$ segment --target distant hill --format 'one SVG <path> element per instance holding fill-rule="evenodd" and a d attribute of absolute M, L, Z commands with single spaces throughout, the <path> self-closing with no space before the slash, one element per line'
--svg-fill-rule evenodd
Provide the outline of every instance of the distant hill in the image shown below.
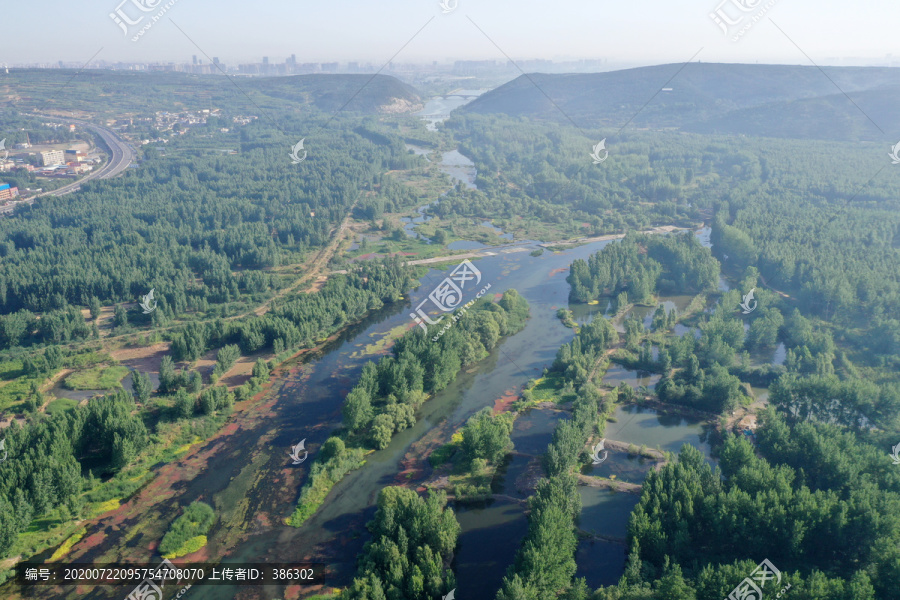
<path fill-rule="evenodd" d="M 321 110 L 329 112 L 340 110 L 370 114 L 391 114 L 412 112 L 424 108 L 424 103 L 416 89 L 391 76 L 383 75 L 347 74 L 323 75 L 304 75 L 248 80 L 251 86 L 270 96 L 301 102 L 311 103 Z"/>
<path fill-rule="evenodd" d="M 900 68 L 830 67 L 764 65 L 691 63 L 662 65 L 595 74 L 534 74 L 520 77 L 482 96 L 458 110 L 464 113 L 502 113 L 533 118 L 565 119 L 560 110 L 581 127 L 621 127 L 632 118 L 630 127 L 653 128 L 677 128 L 685 131 L 819 139 L 867 139 L 883 141 L 885 136 L 868 120 L 867 115 L 890 137 L 900 135 Z"/>
<path fill-rule="evenodd" d="M 12 69 L 8 75 L 0 75 L 0 107 L 24 111 L 40 108 L 47 113 L 58 111 L 86 111 L 93 114 L 112 116 L 159 110 L 171 111 L 215 107 L 245 111 L 252 114 L 269 105 L 290 103 L 314 106 L 328 113 L 339 110 L 368 114 L 402 113 L 417 110 L 424 106 L 422 99 L 414 88 L 388 75 L 321 74 L 280 77 L 229 77 L 167 72 L 138 72 L 99 70 L 76 71 L 64 69 Z M 250 95 L 256 105 L 250 102 L 244 94 Z"/>

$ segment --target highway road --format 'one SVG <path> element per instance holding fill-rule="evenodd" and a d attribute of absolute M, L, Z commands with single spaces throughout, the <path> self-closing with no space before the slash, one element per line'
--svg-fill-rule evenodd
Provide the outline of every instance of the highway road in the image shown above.
<path fill-rule="evenodd" d="M 49 195 L 60 196 L 78 190 L 83 182 L 95 179 L 107 179 L 117 175 L 126 169 L 136 159 L 136 152 L 132 146 L 110 129 L 80 120 L 68 119 L 50 115 L 33 115 L 60 122 L 71 123 L 90 130 L 102 138 L 111 152 L 108 162 L 101 168 L 91 172 L 80 179 L 55 190 L 40 194 L 36 197 Z M 0 207 L 0 213 L 11 213 L 16 203 Z M 24 202 L 32 203 L 33 199 Z"/>
<path fill-rule="evenodd" d="M 55 190 L 40 195 L 53 195 L 60 196 L 79 189 L 80 185 L 86 181 L 94 179 L 106 179 L 116 176 L 127 168 L 136 159 L 136 152 L 126 141 L 119 137 L 110 129 L 79 120 L 65 119 L 53 116 L 37 115 L 68 123 L 72 123 L 90 130 L 102 138 L 111 152 L 110 160 L 100 169 L 89 173 L 79 180 Z"/>

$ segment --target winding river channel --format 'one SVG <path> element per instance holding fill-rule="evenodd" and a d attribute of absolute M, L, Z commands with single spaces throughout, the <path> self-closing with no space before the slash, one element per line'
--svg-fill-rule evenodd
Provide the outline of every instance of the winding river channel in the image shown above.
<path fill-rule="evenodd" d="M 558 348 L 575 335 L 556 318 L 557 308 L 568 306 L 567 268 L 575 258 L 585 259 L 612 241 L 602 241 L 555 253 L 532 256 L 533 243 L 524 242 L 475 261 L 483 280 L 497 294 L 514 287 L 531 305 L 531 317 L 523 331 L 501 342 L 491 355 L 432 398 L 421 408 L 417 425 L 398 434 L 386 449 L 372 454 L 363 468 L 351 473 L 336 486 L 321 510 L 298 529 L 278 524 L 281 518 L 291 513 L 306 472 L 305 466 L 290 468 L 286 450 L 294 441 L 305 438 L 313 453 L 339 423 L 341 403 L 366 362 L 379 358 L 370 350 L 399 327 L 414 327 L 409 313 L 453 267 L 428 271 L 419 288 L 409 293 L 406 305 L 387 308 L 339 337 L 324 352 L 292 370 L 273 395 L 270 418 L 259 425 L 268 432 L 277 431 L 274 437 L 249 432 L 226 443 L 234 447 L 217 452 L 222 461 L 189 482 L 182 504 L 201 496 L 212 497 L 218 512 L 233 513 L 242 502 L 247 504 L 246 518 L 262 524 L 231 548 L 219 545 L 216 529 L 211 533 L 210 556 L 220 556 L 228 551 L 229 560 L 288 562 L 304 560 L 327 563 L 333 572 L 329 585 L 346 585 L 355 568 L 355 559 L 367 539 L 365 524 L 372 516 L 377 493 L 386 485 L 418 486 L 428 478 L 427 454 L 480 409 L 520 393 L 524 384 L 551 365 Z M 458 598 L 492 600 L 526 530 L 525 495 L 518 491 L 516 481 L 534 467 L 551 439 L 553 428 L 563 413 L 548 409 L 533 409 L 517 420 L 512 437 L 516 451 L 494 485 L 494 491 L 504 497 L 480 507 L 455 507 L 462 529 L 455 564 Z M 579 576 L 585 576 L 592 587 L 616 582 L 624 569 L 625 549 L 622 542 L 628 515 L 638 496 L 585 487 L 581 491 L 584 507 L 581 528 L 605 539 L 583 538 L 578 551 Z M 629 407 L 620 410 L 606 434 L 612 439 L 676 452 L 683 443 L 693 443 L 708 453 L 701 422 Z M 640 482 L 651 464 L 615 451 L 596 474 L 617 473 L 623 481 Z M 616 367 L 608 375 L 612 385 L 624 380 L 635 385 L 652 385 L 650 378 Z M 202 599 L 230 599 L 238 590 L 210 586 L 191 593 Z M 586 321 L 600 308 L 580 306 L 579 320 Z M 684 310 L 688 298 L 664 299 Z M 234 482 L 254 481 L 248 489 Z"/>
<path fill-rule="evenodd" d="M 558 348 L 575 336 L 555 315 L 558 308 L 568 307 L 569 287 L 565 279 L 572 260 L 586 258 L 614 241 L 602 241 L 532 257 L 536 243 L 523 241 L 518 245 L 507 245 L 474 263 L 495 295 L 514 287 L 531 305 L 531 317 L 522 331 L 502 341 L 490 356 L 459 376 L 449 387 L 428 400 L 420 410 L 417 425 L 396 435 L 388 447 L 369 456 L 366 465 L 337 484 L 320 510 L 298 529 L 283 524 L 292 512 L 313 460 L 292 467 L 288 448 L 304 438 L 312 459 L 331 432 L 340 426 L 341 404 L 366 363 L 390 351 L 389 346 L 379 342 L 415 325 L 409 315 L 453 266 L 430 270 L 402 302 L 387 307 L 340 334 L 316 354 L 307 354 L 285 369 L 266 397 L 239 413 L 215 438 L 199 444 L 189 457 L 163 468 L 164 474 L 178 472 L 178 482 L 165 486 L 147 511 L 103 523 L 102 534 L 76 559 L 80 562 L 123 554 L 136 559 L 136 550 L 146 548 L 145 560 L 151 560 L 151 540 L 158 540 L 182 507 L 197 499 L 213 504 L 219 517 L 200 556 L 189 556 L 191 563 L 225 557 L 226 562 L 315 562 L 329 565 L 328 588 L 347 585 L 354 572 L 356 557 L 369 537 L 364 525 L 372 517 L 378 491 L 389 484 L 417 488 L 430 477 L 426 456 L 478 410 L 519 394 L 526 383 L 552 364 Z M 518 483 L 536 470 L 538 458 L 545 450 L 562 411 L 534 408 L 517 420 L 512 437 L 516 449 L 493 483 L 496 500 L 477 507 L 454 507 L 462 529 L 454 562 L 459 600 L 492 600 L 527 530 L 525 496 Z M 600 488 L 580 487 L 583 505 L 577 576 L 584 576 L 591 588 L 616 583 L 625 566 L 625 523 L 639 496 Z M 620 407 L 605 432 L 608 439 L 677 452 L 683 443 L 695 444 L 709 457 L 704 426 L 699 420 L 661 414 L 646 408 Z M 639 485 L 654 462 L 611 450 L 609 458 L 594 473 Z M 292 597 L 292 590 L 268 589 L 259 594 L 245 588 L 197 585 L 189 590 L 189 600 Z M 452 177 L 474 187 L 474 168 L 459 159 L 457 153 L 445 153 L 442 168 Z M 606 375 L 606 383 L 653 386 L 654 377 L 613 366 Z M 83 598 L 124 598 L 130 589 L 95 588 Z M 583 323 L 604 310 L 604 306 L 576 306 L 576 319 Z M 674 297 L 661 299 L 683 311 L 690 298 Z"/>

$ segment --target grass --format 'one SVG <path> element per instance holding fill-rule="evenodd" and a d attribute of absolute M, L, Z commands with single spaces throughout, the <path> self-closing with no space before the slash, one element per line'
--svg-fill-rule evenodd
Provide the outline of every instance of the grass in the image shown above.
<path fill-rule="evenodd" d="M 162 558 L 169 559 L 176 558 L 190 554 L 199 550 L 207 544 L 207 537 L 204 535 L 200 535 L 191 538 L 184 542 L 179 548 L 168 554 L 164 554 Z"/>
<path fill-rule="evenodd" d="M 332 488 L 340 481 L 347 472 L 362 467 L 365 463 L 364 457 L 367 452 L 359 448 L 347 448 L 342 455 L 333 457 L 321 464 L 315 463 L 311 471 L 308 483 L 303 486 L 297 506 L 294 512 L 286 521 L 288 525 L 299 527 L 309 518 L 313 515 L 324 502 Z"/>
<path fill-rule="evenodd" d="M 565 378 L 560 374 L 550 374 L 537 380 L 533 388 L 531 388 L 532 398 L 540 402 L 549 401 L 563 403 L 574 398 L 574 394 L 570 395 L 563 395 L 561 391 L 565 383 Z"/>
<path fill-rule="evenodd" d="M 23 364 L 20 359 L 6 361 L 0 362 L 0 380 L 7 381 L 17 378 L 24 375 Z"/>
<path fill-rule="evenodd" d="M 82 527 L 62 543 L 52 555 L 49 560 L 50 563 L 56 562 L 68 554 L 71 549 L 86 533 L 86 528 Z"/>
<path fill-rule="evenodd" d="M 100 351 L 89 351 L 87 352 L 81 352 L 65 357 L 64 362 L 65 366 L 73 369 L 105 362 L 109 362 L 111 358 L 108 353 Z"/>
<path fill-rule="evenodd" d="M 457 430 L 452 436 L 450 442 L 436 449 L 429 455 L 428 460 L 432 467 L 437 467 L 450 461 L 460 446 L 462 441 L 462 434 L 461 430 Z"/>
<path fill-rule="evenodd" d="M 30 384 L 32 380 L 22 376 L 0 387 L 0 413 L 4 412 L 11 408 L 17 404 L 22 404 L 19 398 L 24 399 L 31 395 Z"/>
<path fill-rule="evenodd" d="M 216 517 L 212 507 L 200 501 L 195 501 L 185 508 L 184 512 L 171 525 L 158 547 L 164 558 L 174 558 L 195 552 L 207 544 L 206 534 L 212 526 Z"/>
<path fill-rule="evenodd" d="M 181 454 L 188 451 L 192 446 L 204 441 L 206 441 L 197 436 L 194 436 L 194 439 L 190 442 L 181 446 L 174 450 L 175 455 Z"/>
<path fill-rule="evenodd" d="M 389 344 L 393 344 L 393 342 L 401 337 L 409 328 L 408 323 L 404 322 L 390 330 L 387 334 L 382 336 L 379 340 L 372 344 L 368 344 L 364 348 L 353 353 L 352 357 L 373 356 L 383 354 L 387 349 Z M 371 337 L 375 337 L 376 334 L 371 334 Z"/>
<path fill-rule="evenodd" d="M 45 408 L 45 412 L 51 416 L 72 409 L 78 405 L 78 401 L 67 398 L 57 398 L 49 403 Z"/>
<path fill-rule="evenodd" d="M 67 389 L 78 390 L 109 390 L 122 387 L 120 382 L 129 372 L 129 368 L 122 366 L 110 366 L 108 367 L 99 366 L 72 374 L 64 380 L 64 385 Z"/>
<path fill-rule="evenodd" d="M 78 523 L 69 519 L 64 520 L 57 510 L 53 510 L 33 520 L 26 531 L 18 535 L 7 555 L 12 556 L 20 555 L 30 557 L 44 550 L 61 544 L 78 531 L 79 527 Z"/>
<path fill-rule="evenodd" d="M 117 510 L 121 505 L 121 498 L 112 498 L 112 499 L 99 503 L 95 506 L 93 506 L 90 516 L 92 518 L 111 511 Z"/>

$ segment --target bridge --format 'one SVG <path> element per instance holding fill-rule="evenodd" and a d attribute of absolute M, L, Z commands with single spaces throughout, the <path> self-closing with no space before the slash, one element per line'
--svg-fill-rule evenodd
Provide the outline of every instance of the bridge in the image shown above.
<path fill-rule="evenodd" d="M 469 91 L 462 88 L 458 88 L 445 94 L 434 96 L 442 99 L 447 99 L 452 97 L 456 97 L 466 99 L 473 99 L 478 97 L 480 93 L 473 94 L 471 93 L 466 93 Z"/>

